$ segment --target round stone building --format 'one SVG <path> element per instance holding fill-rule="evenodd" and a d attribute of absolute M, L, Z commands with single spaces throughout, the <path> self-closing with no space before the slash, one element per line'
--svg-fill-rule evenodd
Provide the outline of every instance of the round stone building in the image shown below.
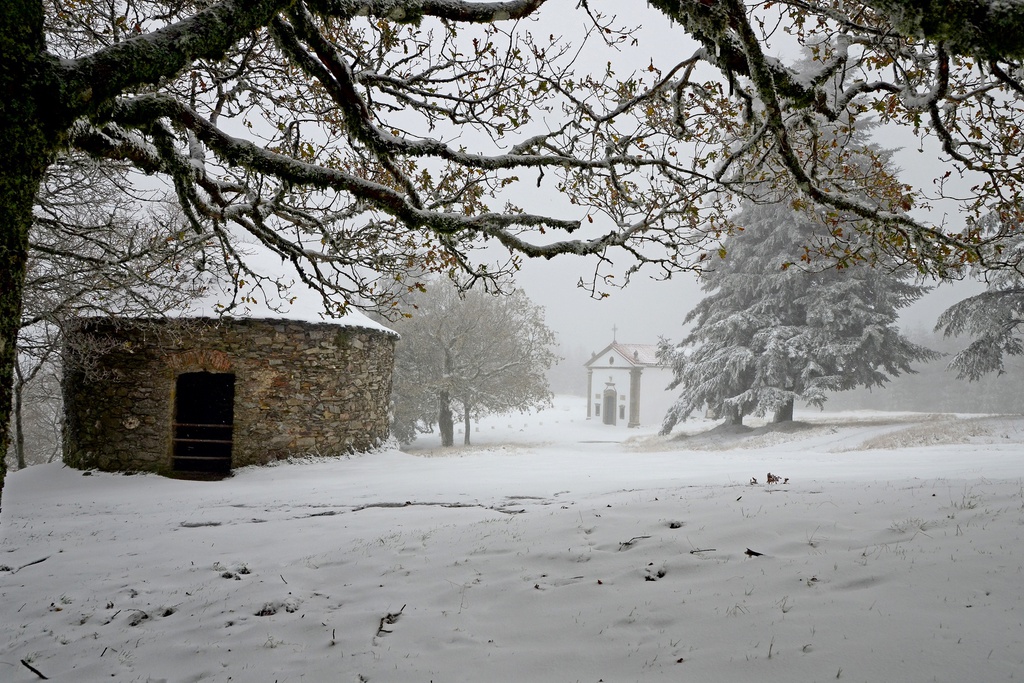
<path fill-rule="evenodd" d="M 282 319 L 216 318 L 147 319 L 139 320 L 81 319 L 67 335 L 63 391 L 65 407 L 64 461 L 75 468 L 115 471 L 148 471 L 171 475 L 223 475 L 240 466 L 263 464 L 296 455 L 338 455 L 374 448 L 386 439 L 396 334 L 359 316 L 355 322 L 308 322 Z"/>

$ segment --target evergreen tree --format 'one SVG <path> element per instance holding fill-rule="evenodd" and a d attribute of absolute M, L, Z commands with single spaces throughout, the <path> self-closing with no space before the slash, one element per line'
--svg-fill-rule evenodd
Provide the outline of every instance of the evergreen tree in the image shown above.
<path fill-rule="evenodd" d="M 946 337 L 966 334 L 974 337 L 973 341 L 953 357 L 948 368 L 956 371 L 959 378 L 974 381 L 991 372 L 1001 374 L 1005 371 L 1004 356 L 1024 356 L 1024 273 L 1018 270 L 981 271 L 987 286 L 985 291 L 955 304 L 941 314 L 936 325 L 936 330 L 941 330 Z M 1009 234 L 1006 258 L 1019 258 L 1024 252 L 1024 238 L 1016 233 L 1017 225 L 1008 226 L 996 216 L 990 215 L 980 221 L 979 229 L 990 234 Z"/>
<path fill-rule="evenodd" d="M 820 407 L 826 402 L 827 392 L 882 385 L 890 378 L 911 370 L 911 362 L 932 358 L 936 354 L 904 337 L 896 327 L 897 312 L 920 297 L 927 289 L 910 281 L 911 271 L 853 260 L 827 268 L 812 268 L 807 247 L 828 231 L 823 222 L 781 203 L 749 204 L 733 220 L 740 229 L 723 241 L 723 261 L 705 276 L 703 290 L 709 293 L 684 319 L 694 327 L 678 346 L 663 341 L 660 353 L 675 371 L 670 389 L 681 388 L 681 395 L 664 419 L 663 434 L 702 406 L 731 424 L 741 424 L 745 415 L 773 412 L 775 421 L 792 420 L 795 400 Z M 806 261 L 801 268 L 792 264 L 795 250 L 804 248 Z"/>

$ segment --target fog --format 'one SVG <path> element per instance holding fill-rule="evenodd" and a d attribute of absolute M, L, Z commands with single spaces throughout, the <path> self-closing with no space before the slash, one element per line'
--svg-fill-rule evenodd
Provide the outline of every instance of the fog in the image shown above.
<path fill-rule="evenodd" d="M 640 273 L 626 287 L 606 289 L 609 296 L 600 299 L 592 297 L 588 290 L 577 286 L 579 279 L 590 277 L 593 261 L 576 257 L 565 257 L 546 262 L 532 261 L 526 262 L 516 280 L 517 285 L 526 292 L 533 301 L 545 308 L 548 324 L 558 335 L 561 344 L 567 348 L 584 347 L 590 352 L 597 352 L 613 340 L 613 327 L 617 328 L 618 341 L 629 343 L 656 343 L 660 337 L 679 338 L 683 329 L 682 321 L 686 314 L 700 299 L 702 294 L 695 275 L 687 273 L 678 274 L 670 280 L 658 281 Z"/>

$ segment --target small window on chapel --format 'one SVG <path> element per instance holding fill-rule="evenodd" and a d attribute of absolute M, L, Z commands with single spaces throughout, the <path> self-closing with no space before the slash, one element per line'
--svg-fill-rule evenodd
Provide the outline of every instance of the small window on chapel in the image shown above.
<path fill-rule="evenodd" d="M 612 356 L 610 356 L 608 361 L 609 365 L 613 365 L 614 363 L 614 357 Z"/>
<path fill-rule="evenodd" d="M 595 416 L 600 416 L 601 412 L 601 407 L 600 403 L 596 403 L 594 404 Z"/>
<path fill-rule="evenodd" d="M 619 409 L 619 419 L 625 419 L 625 406 L 620 404 Z"/>

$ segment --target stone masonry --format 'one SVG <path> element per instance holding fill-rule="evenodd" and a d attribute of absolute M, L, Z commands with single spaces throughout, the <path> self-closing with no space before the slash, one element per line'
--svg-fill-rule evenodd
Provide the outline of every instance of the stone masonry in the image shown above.
<path fill-rule="evenodd" d="M 230 468 L 265 463 L 295 455 L 337 455 L 374 448 L 387 438 L 395 333 L 356 326 L 271 319 L 190 319 L 160 320 L 82 319 L 68 336 L 65 352 L 64 393 L 66 417 L 63 460 L 72 467 L 113 471 L 148 471 L 169 474 L 173 471 L 172 442 L 177 377 L 183 373 L 230 373 L 234 375 L 234 405 Z"/>

